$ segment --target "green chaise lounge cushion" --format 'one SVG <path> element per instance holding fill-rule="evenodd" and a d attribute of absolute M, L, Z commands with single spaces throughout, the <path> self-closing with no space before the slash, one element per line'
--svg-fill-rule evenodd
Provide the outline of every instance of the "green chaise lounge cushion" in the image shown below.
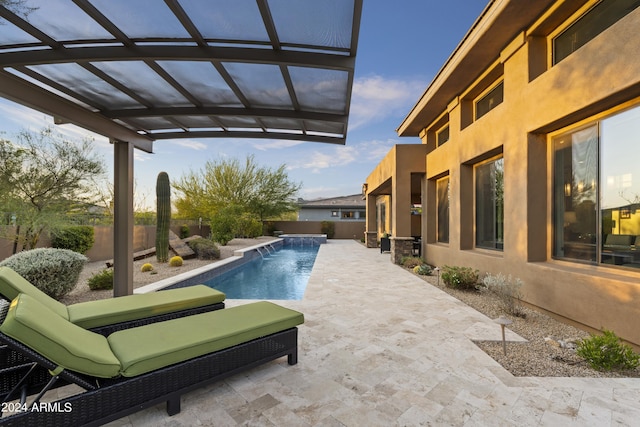
<path fill-rule="evenodd" d="M 67 307 L 69 320 L 73 323 L 87 329 L 159 315 L 223 302 L 226 295 L 203 284 L 176 289 L 104 299 L 73 304 Z"/>
<path fill-rule="evenodd" d="M 0 294 L 10 301 L 14 299 L 21 293 L 27 294 L 34 298 L 62 317 L 84 328 L 92 328 L 149 317 L 212 304 L 220 303 L 225 300 L 225 294 L 204 285 L 199 285 L 144 294 L 132 295 L 79 303 L 66 306 L 47 295 L 17 273 L 9 267 L 0 267 Z"/>
<path fill-rule="evenodd" d="M 257 302 L 244 305 L 143 326 L 113 333 L 107 339 L 113 352 L 122 363 L 122 376 L 130 377 L 149 372 L 185 360 L 223 349 L 258 338 L 294 327 L 304 322 L 303 314 L 269 302 Z"/>
<path fill-rule="evenodd" d="M 84 329 L 57 315 L 36 299 L 26 294 L 19 294 L 12 302 L 4 322 L 0 326 L 0 331 L 38 352 L 61 367 L 96 377 L 109 378 L 118 376 L 122 365 L 111 350 L 106 338 L 101 335 Z"/>
<path fill-rule="evenodd" d="M 12 301 L 22 293 L 27 294 L 41 303 L 60 316 L 66 319 L 69 318 L 66 306 L 43 292 L 10 268 L 4 266 L 0 268 L 0 294 L 10 301 Z"/>

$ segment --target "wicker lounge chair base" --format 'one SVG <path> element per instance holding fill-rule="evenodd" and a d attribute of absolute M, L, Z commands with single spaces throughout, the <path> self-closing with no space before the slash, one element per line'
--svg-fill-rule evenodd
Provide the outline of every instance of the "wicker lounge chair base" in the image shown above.
<path fill-rule="evenodd" d="M 145 374 L 135 377 L 101 381 L 96 384 L 95 380 L 71 372 L 63 371 L 59 376 L 59 381 L 78 384 L 88 391 L 48 404 L 48 410 L 24 412 L 4 418 L 0 418 L 0 426 L 38 426 L 48 425 L 99 426 L 161 403 L 166 402 L 167 414 L 172 415 L 179 413 L 181 408 L 181 396 L 185 393 L 287 355 L 288 365 L 295 365 L 297 361 L 297 327 L 286 330 Z M 27 354 L 42 365 L 53 370 L 54 364 L 4 334 L 0 334 L 0 338 L 22 353 Z"/>
<path fill-rule="evenodd" d="M 19 381 L 23 381 L 22 385 L 26 386 L 26 390 L 31 394 L 40 390 L 50 381 L 51 377 L 48 370 L 38 365 L 33 368 L 33 362 L 0 341 L 0 399 L 3 399 L 8 392 L 15 388 Z M 195 315 L 225 308 L 224 302 L 208 305 L 145 318 L 91 329 L 90 330 L 105 336 L 118 331 L 183 317 Z M 56 388 L 69 384 L 61 379 L 49 387 Z M 24 379 L 28 371 L 31 371 L 28 377 Z"/>
<path fill-rule="evenodd" d="M 268 302 L 258 302 L 120 331 L 106 337 L 86 330 L 58 316 L 36 300 L 25 294 L 20 294 L 6 310 L 0 310 L 0 342 L 24 358 L 25 376 L 3 395 L 3 402 L 13 402 L 19 398 L 21 406 L 30 402 L 23 412 L 0 419 L 0 425 L 30 426 L 53 425 L 100 425 L 162 402 L 167 402 L 167 412 L 171 415 L 179 412 L 181 394 L 286 355 L 290 365 L 297 364 L 297 325 L 304 323 L 303 314 Z M 43 404 L 40 400 L 48 390 L 60 382 L 76 384 L 86 391 L 67 398 Z M 43 369 L 50 373 L 50 379 L 39 393 L 31 380 L 32 375 L 39 375 Z M 37 378 L 36 385 L 41 385 L 45 379 Z M 26 397 L 38 393 L 33 399 Z"/>

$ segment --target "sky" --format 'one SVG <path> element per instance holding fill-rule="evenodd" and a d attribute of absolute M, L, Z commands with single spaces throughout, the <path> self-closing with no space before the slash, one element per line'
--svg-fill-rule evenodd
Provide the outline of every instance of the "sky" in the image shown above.
<path fill-rule="evenodd" d="M 201 170 L 206 162 L 222 159 L 237 159 L 244 161 L 247 155 L 254 155 L 258 165 L 275 169 L 284 164 L 290 180 L 302 185 L 298 196 L 306 200 L 344 196 L 359 193 L 367 177 L 395 144 L 421 143 L 418 137 L 399 137 L 395 131 L 465 35 L 487 4 L 488 0 L 364 0 L 346 145 L 338 145 L 296 141 L 233 139 L 192 139 L 155 141 L 153 155 L 135 149 L 134 169 L 136 198 L 135 205 L 139 207 L 155 206 L 155 185 L 157 174 L 163 170 L 175 181 L 188 172 Z M 53 119 L 41 113 L 0 98 L 0 138 L 13 139 L 21 130 L 38 131 L 53 123 Z M 55 130 L 77 140 L 87 136 L 95 140 L 95 152 L 103 158 L 108 169 L 108 179 L 113 182 L 113 148 L 105 137 L 90 133 L 72 125 L 60 125 Z"/>

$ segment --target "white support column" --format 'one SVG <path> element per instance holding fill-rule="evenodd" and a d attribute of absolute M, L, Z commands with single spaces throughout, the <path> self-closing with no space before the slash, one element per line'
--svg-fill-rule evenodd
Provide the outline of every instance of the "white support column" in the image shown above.
<path fill-rule="evenodd" d="M 114 145 L 114 258 L 114 297 L 129 295 L 133 293 L 133 227 L 134 223 L 133 214 L 133 155 L 134 145 L 128 142 L 120 141 L 111 141 Z"/>

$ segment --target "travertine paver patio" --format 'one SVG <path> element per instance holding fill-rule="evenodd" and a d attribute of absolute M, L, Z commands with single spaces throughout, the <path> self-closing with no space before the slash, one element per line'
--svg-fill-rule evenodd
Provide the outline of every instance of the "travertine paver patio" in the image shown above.
<path fill-rule="evenodd" d="M 410 426 L 418 425 L 487 426 L 584 426 L 637 425 L 640 418 L 640 379 L 515 378 L 472 343 L 472 339 L 500 339 L 500 328 L 488 318 L 390 262 L 389 255 L 365 247 L 354 241 L 331 241 L 320 249 L 305 296 L 302 301 L 282 301 L 278 303 L 305 313 L 306 323 L 300 327 L 298 365 L 288 366 L 285 358 L 183 396 L 181 414 L 168 418 L 163 404 L 109 424 L 113 426 L 233 426 L 237 425 L 298 426 Z M 227 306 L 242 304 L 248 301 L 231 300 Z M 507 339 L 522 339 L 510 332 Z"/>

